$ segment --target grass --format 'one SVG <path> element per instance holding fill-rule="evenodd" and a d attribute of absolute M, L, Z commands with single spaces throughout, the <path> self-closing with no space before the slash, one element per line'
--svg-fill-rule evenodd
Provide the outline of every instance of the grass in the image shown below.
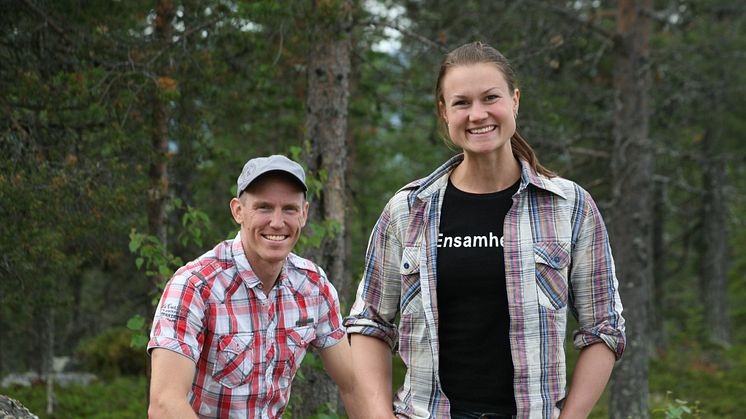
<path fill-rule="evenodd" d="M 145 376 L 137 377 L 126 376 L 115 379 L 109 382 L 99 381 L 85 387 L 76 385 L 55 388 L 57 402 L 54 415 L 46 415 L 46 386 L 42 383 L 29 387 L 15 387 L 5 388 L 1 390 L 4 394 L 20 401 L 33 413 L 42 419 L 49 418 L 62 419 L 71 418 L 114 419 L 141 418 L 146 417 L 145 388 Z"/>
<path fill-rule="evenodd" d="M 746 346 L 741 343 L 721 352 L 709 352 L 678 343 L 667 352 L 659 355 L 651 361 L 649 378 L 651 413 L 653 418 L 712 418 L 733 419 L 746 417 Z M 55 389 L 58 402 L 53 416 L 46 415 L 46 390 L 43 383 L 30 387 L 13 387 L 0 390 L 3 393 L 20 401 L 41 418 L 140 418 L 146 416 L 145 397 L 145 377 L 124 376 L 110 381 L 98 381 L 87 387 L 72 385 Z M 608 399 L 608 388 L 591 414 L 590 419 L 604 419 L 608 417 L 607 403 Z M 395 355 L 393 370 L 393 384 L 396 389 L 401 385 L 405 371 L 400 359 Z M 571 348 L 568 352 L 568 371 L 572 369 L 578 352 Z M 692 413 L 681 412 L 679 416 L 673 415 L 682 405 L 676 400 L 681 400 Z M 321 415 L 317 417 L 334 417 Z"/>
<path fill-rule="evenodd" d="M 668 352 L 661 354 L 651 361 L 649 372 L 650 404 L 651 416 L 657 418 L 680 417 L 666 415 L 681 406 L 677 400 L 684 402 L 693 414 L 683 414 L 683 418 L 692 417 L 727 419 L 746 419 L 746 345 L 736 345 L 716 355 L 692 348 L 688 348 L 686 344 L 678 344 Z M 608 419 L 608 386 L 593 410 L 588 419 Z M 405 370 L 400 358 L 395 354 L 393 368 L 393 388 L 397 390 L 402 383 Z M 570 347 L 567 352 L 569 376 L 579 352 Z"/>

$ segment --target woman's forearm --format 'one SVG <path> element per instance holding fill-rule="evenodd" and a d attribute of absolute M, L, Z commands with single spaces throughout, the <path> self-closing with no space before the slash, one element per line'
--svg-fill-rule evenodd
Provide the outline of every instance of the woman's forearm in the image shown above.
<path fill-rule="evenodd" d="M 582 349 L 572 375 L 570 390 L 560 416 L 561 419 L 582 419 L 587 418 L 603 391 L 608 381 L 615 362 L 615 354 L 603 343 L 597 343 Z"/>

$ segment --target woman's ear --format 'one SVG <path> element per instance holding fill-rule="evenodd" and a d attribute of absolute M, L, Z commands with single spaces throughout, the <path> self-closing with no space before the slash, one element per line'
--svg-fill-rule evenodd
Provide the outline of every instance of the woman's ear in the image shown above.
<path fill-rule="evenodd" d="M 448 121 L 447 116 L 445 110 L 445 103 L 444 105 L 443 101 L 439 101 L 438 104 L 438 111 L 440 116 L 446 125 L 448 125 Z"/>

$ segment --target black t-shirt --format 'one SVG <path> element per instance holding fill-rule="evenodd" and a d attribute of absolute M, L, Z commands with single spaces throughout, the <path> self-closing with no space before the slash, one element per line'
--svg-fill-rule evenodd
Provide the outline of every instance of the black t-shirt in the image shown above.
<path fill-rule="evenodd" d="M 441 385 L 453 408 L 500 413 L 511 415 L 516 413 L 513 385 L 513 366 L 509 341 L 509 322 L 502 237 L 504 219 L 513 204 L 512 197 L 518 189 L 519 182 L 505 190 L 486 194 L 474 194 L 458 190 L 449 180 L 441 210 L 437 260 L 437 288 L 439 351 L 439 365 Z"/>

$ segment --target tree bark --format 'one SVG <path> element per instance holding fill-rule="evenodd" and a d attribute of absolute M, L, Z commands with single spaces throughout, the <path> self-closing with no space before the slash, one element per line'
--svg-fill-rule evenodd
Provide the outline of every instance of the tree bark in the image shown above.
<path fill-rule="evenodd" d="M 319 249 L 309 249 L 305 254 L 323 268 L 337 290 L 341 300 L 344 300 L 350 281 L 347 263 L 348 247 L 347 214 L 350 206 L 346 181 L 348 168 L 347 133 L 347 124 L 351 55 L 352 1 L 333 2 L 314 0 L 312 4 L 313 18 L 307 68 L 306 129 L 306 140 L 310 147 L 305 158 L 310 172 L 315 175 L 326 174 L 319 196 L 308 196 L 311 203 L 311 222 L 318 225 L 333 223 L 333 231 L 325 237 Z M 311 417 L 324 402 L 339 407 L 340 399 L 335 385 L 322 370 L 304 367 L 305 382 L 299 383 L 300 403 L 294 407 L 294 415 L 301 417 Z"/>
<path fill-rule="evenodd" d="M 650 26 L 648 15 L 652 7 L 652 0 L 620 0 L 618 4 L 616 57 L 614 79 L 615 101 L 613 133 L 614 144 L 611 163 L 612 179 L 611 239 L 614 250 L 622 300 L 625 308 L 624 315 L 627 322 L 627 346 L 624 356 L 615 369 L 610 396 L 610 415 L 611 419 L 634 418 L 649 418 L 648 381 L 648 363 L 650 348 L 648 333 L 648 303 L 653 287 L 652 221 L 653 217 L 653 152 L 649 136 L 649 111 L 648 94 L 651 84 L 648 59 Z"/>
<path fill-rule="evenodd" d="M 652 298 L 648 298 L 648 308 L 650 321 L 648 323 L 651 345 L 654 350 L 659 353 L 666 349 L 666 339 L 663 320 L 661 313 L 661 308 L 667 276 L 666 261 L 667 256 L 664 235 L 665 230 L 666 208 L 665 203 L 667 191 L 667 185 L 665 181 L 655 181 L 654 185 L 653 232 L 653 289 Z"/>
<path fill-rule="evenodd" d="M 152 124 L 151 143 L 152 149 L 149 176 L 148 206 L 147 210 L 148 220 L 148 233 L 158 238 L 164 250 L 167 249 L 168 240 L 167 231 L 167 208 L 169 192 L 168 165 L 168 146 L 169 136 L 168 123 L 169 119 L 168 100 L 164 97 L 167 91 L 174 88 L 173 81 L 170 77 L 171 65 L 166 53 L 165 56 L 156 61 L 155 70 L 156 79 L 152 97 Z M 172 22 L 175 12 L 172 0 L 158 0 L 156 8 L 156 15 L 154 32 L 156 49 L 165 49 L 170 41 L 172 29 Z M 146 408 L 149 403 L 149 395 L 151 368 L 150 357 L 147 357 L 146 372 Z M 153 318 L 155 308 L 151 302 L 152 295 L 148 294 L 146 298 L 146 305 L 149 309 L 148 320 Z M 158 284 L 165 279 L 158 273 L 153 278 L 152 290 L 159 290 Z"/>
<path fill-rule="evenodd" d="M 719 137 L 716 128 L 707 130 L 702 140 L 703 158 L 703 182 L 704 192 L 702 214 L 703 243 L 704 247 L 701 264 L 701 272 L 702 300 L 705 317 L 705 328 L 710 342 L 725 346 L 729 345 L 731 340 L 729 321 L 727 313 L 728 231 L 727 224 L 728 216 L 726 188 L 727 182 L 726 163 L 720 152 Z"/>
<path fill-rule="evenodd" d="M 54 414 L 55 401 L 56 399 L 54 389 L 54 377 L 55 373 L 54 369 L 55 339 L 55 307 L 51 304 L 48 308 L 48 314 L 45 319 L 46 327 L 45 356 L 44 355 L 46 378 L 46 414 L 50 416 Z"/>
<path fill-rule="evenodd" d="M 156 236 L 165 248 L 167 244 L 167 216 L 166 211 L 168 200 L 169 183 L 167 166 L 168 138 L 169 131 L 168 126 L 168 101 L 164 97 L 164 93 L 173 87 L 170 83 L 170 64 L 167 59 L 160 59 L 155 68 L 156 77 L 154 93 L 152 99 L 152 133 L 151 137 L 152 155 L 149 171 L 150 184 L 148 204 L 148 228 L 149 234 Z M 172 0 L 158 0 L 155 24 L 155 32 L 156 44 L 158 48 L 166 48 L 166 44 L 170 42 L 171 30 L 171 24 L 174 14 Z"/>

